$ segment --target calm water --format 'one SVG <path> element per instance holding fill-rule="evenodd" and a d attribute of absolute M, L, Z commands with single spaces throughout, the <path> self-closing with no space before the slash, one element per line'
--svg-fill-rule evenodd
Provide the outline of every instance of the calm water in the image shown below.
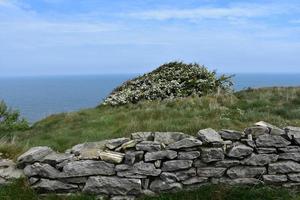
<path fill-rule="evenodd" d="M 94 107 L 100 103 L 102 99 L 106 97 L 114 88 L 123 82 L 135 76 L 136 75 L 98 75 L 96 76 L 74 76 L 46 77 L 6 78 L 0 78 L 0 99 L 4 99 L 9 106 L 19 109 L 24 117 L 26 117 L 29 121 L 34 122 L 51 114 L 70 111 L 75 111 L 83 108 Z M 235 89 L 238 90 L 249 87 L 283 86 L 300 86 L 300 74 L 287 75 L 261 74 L 239 74 L 234 78 L 235 84 Z"/>

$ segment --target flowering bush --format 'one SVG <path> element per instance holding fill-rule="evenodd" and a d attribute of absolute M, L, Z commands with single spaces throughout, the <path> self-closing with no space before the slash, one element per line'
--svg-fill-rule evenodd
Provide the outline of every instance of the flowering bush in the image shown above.
<path fill-rule="evenodd" d="M 218 78 L 215 71 L 210 71 L 205 67 L 195 63 L 191 64 L 187 64 L 180 62 L 171 62 L 161 66 L 155 70 L 126 82 L 122 85 L 116 88 L 105 100 L 103 104 L 116 105 L 120 105 L 130 103 L 136 103 L 142 100 L 158 100 L 180 98 L 191 96 L 191 95 L 202 96 L 209 93 L 213 93 L 221 90 L 224 91 L 230 91 L 232 85 L 231 76 L 222 75 Z"/>

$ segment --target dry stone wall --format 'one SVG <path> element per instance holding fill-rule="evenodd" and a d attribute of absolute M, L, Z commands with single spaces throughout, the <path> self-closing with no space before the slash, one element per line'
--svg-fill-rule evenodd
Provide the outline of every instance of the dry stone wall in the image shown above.
<path fill-rule="evenodd" d="M 199 131 L 195 137 L 182 133 L 174 132 L 141 132 L 131 134 L 131 138 L 121 138 L 97 142 L 93 142 L 76 145 L 65 153 L 58 153 L 47 147 L 34 147 L 18 158 L 17 164 L 19 168 L 24 169 L 24 173 L 33 189 L 40 193 L 66 193 L 81 192 L 105 196 L 112 199 L 131 199 L 144 195 L 154 195 L 164 192 L 170 192 L 199 187 L 205 184 L 224 184 L 228 185 L 243 184 L 248 185 L 267 184 L 288 187 L 300 186 L 300 128 L 292 127 L 281 129 L 264 122 L 258 122 L 252 127 L 246 128 L 244 132 L 229 130 L 222 130 L 218 132 L 210 128 Z"/>

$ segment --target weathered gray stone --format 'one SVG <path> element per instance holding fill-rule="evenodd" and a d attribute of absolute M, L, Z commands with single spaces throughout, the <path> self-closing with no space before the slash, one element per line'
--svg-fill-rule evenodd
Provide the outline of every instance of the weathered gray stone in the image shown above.
<path fill-rule="evenodd" d="M 269 164 L 269 171 L 268 169 L 269 174 L 280 174 L 293 173 L 300 172 L 300 164 L 296 162 L 292 161 L 280 161 L 280 162 Z"/>
<path fill-rule="evenodd" d="M 32 177 L 36 176 L 44 178 L 52 179 L 56 179 L 61 177 L 61 172 L 56 169 L 50 165 L 48 164 L 35 163 L 31 165 L 27 165 L 24 169 L 24 174 L 28 177 Z"/>
<path fill-rule="evenodd" d="M 208 166 L 208 163 L 204 163 L 200 158 L 198 159 L 197 159 L 193 162 L 193 166 L 198 168 L 199 167 L 204 167 Z"/>
<path fill-rule="evenodd" d="M 41 179 L 40 181 L 31 187 L 39 193 L 59 192 L 63 192 L 61 193 L 68 192 L 74 192 L 78 190 L 79 189 L 77 185 L 64 183 L 56 180 Z"/>
<path fill-rule="evenodd" d="M 38 182 L 38 181 L 41 179 L 32 177 L 28 179 L 29 184 L 32 185 Z"/>
<path fill-rule="evenodd" d="M 260 136 L 265 134 L 269 134 L 269 130 L 270 131 L 267 127 L 259 126 L 255 126 L 247 128 L 244 131 L 246 135 L 252 135 L 253 138 L 256 138 Z"/>
<path fill-rule="evenodd" d="M 201 151 L 202 149 L 201 153 L 202 157 L 202 161 L 206 163 L 211 163 L 209 162 L 224 160 L 224 153 L 222 148 L 202 148 Z"/>
<path fill-rule="evenodd" d="M 226 168 L 219 168 L 211 167 L 208 167 L 204 168 L 197 168 L 197 172 L 198 176 L 203 177 L 222 177 L 226 170 Z"/>
<path fill-rule="evenodd" d="M 134 200 L 137 198 L 134 196 L 114 196 L 109 199 L 111 200 Z"/>
<path fill-rule="evenodd" d="M 241 139 L 241 142 L 253 148 L 256 148 L 256 145 L 254 140 L 250 139 Z"/>
<path fill-rule="evenodd" d="M 272 135 L 284 135 L 285 133 L 285 131 L 284 130 L 277 127 L 273 125 L 263 121 L 262 121 L 255 123 L 256 126 L 267 127 L 269 129 L 269 133 Z"/>
<path fill-rule="evenodd" d="M 51 165 L 54 166 L 67 160 L 71 160 L 74 156 L 73 154 L 59 153 L 52 153 L 48 155 L 41 159 L 42 164 L 43 163 L 46 163 Z"/>
<path fill-rule="evenodd" d="M 253 152 L 253 149 L 250 147 L 245 145 L 238 142 L 232 145 L 234 146 L 228 150 L 227 155 L 229 157 L 235 158 L 239 158 L 240 159 L 245 157 L 249 155 Z"/>
<path fill-rule="evenodd" d="M 142 189 L 144 190 L 149 188 L 150 183 L 150 179 L 148 177 L 147 179 L 143 179 L 141 180 L 142 182 Z"/>
<path fill-rule="evenodd" d="M 115 168 L 114 164 L 112 164 L 102 161 L 84 160 L 82 161 L 78 161 L 70 162 L 63 167 L 63 172 L 67 175 L 65 176 L 74 177 L 83 176 L 102 175 L 114 175 L 115 173 L 114 168 Z"/>
<path fill-rule="evenodd" d="M 189 178 L 193 177 L 197 175 L 196 169 L 195 168 L 191 168 L 187 170 L 178 171 L 174 172 L 174 173 L 179 181 L 183 181 L 188 179 Z"/>
<path fill-rule="evenodd" d="M 257 153 L 262 154 L 272 154 L 277 153 L 277 149 L 275 148 L 265 148 L 261 147 L 263 148 L 256 148 Z"/>
<path fill-rule="evenodd" d="M 253 178 L 239 178 L 235 179 L 225 178 L 221 178 L 217 179 L 213 179 L 212 182 L 214 184 L 218 184 L 235 185 L 257 185 L 264 184 L 263 182 L 257 179 Z"/>
<path fill-rule="evenodd" d="M 143 141 L 153 141 L 154 139 L 154 133 L 150 132 L 135 132 L 137 133 L 133 133 L 131 134 L 131 138 L 132 140 Z"/>
<path fill-rule="evenodd" d="M 137 142 L 136 140 L 131 140 L 127 142 L 125 142 L 125 143 L 120 146 L 122 147 L 117 148 L 116 151 L 126 150 L 132 148 L 134 148 L 136 146 Z"/>
<path fill-rule="evenodd" d="M 18 164 L 18 166 L 24 168 L 26 164 L 31 164 L 35 162 L 41 161 L 41 159 L 50 154 L 54 152 L 51 148 L 47 147 L 39 146 L 41 147 L 34 147 L 30 149 L 26 152 L 20 156 L 19 156 L 17 160 Z"/>
<path fill-rule="evenodd" d="M 279 148 L 278 151 L 280 152 L 289 153 L 296 152 L 300 152 L 300 146 L 288 146 L 284 148 Z"/>
<path fill-rule="evenodd" d="M 5 159 L 1 160 L 0 158 L 0 177 L 6 179 L 6 180 L 17 179 L 24 177 L 24 175 L 23 170 L 17 169 L 15 163 L 13 161 Z"/>
<path fill-rule="evenodd" d="M 162 171 L 176 171 L 190 168 L 192 167 L 193 161 L 189 160 L 171 160 L 173 161 L 168 161 L 164 162 L 162 167 Z"/>
<path fill-rule="evenodd" d="M 286 183 L 282 185 L 284 188 L 297 188 L 297 190 L 300 186 L 300 183 Z"/>
<path fill-rule="evenodd" d="M 260 135 L 256 140 L 256 145 L 259 147 L 285 147 L 291 144 L 291 142 L 285 139 L 281 136 L 276 135 L 264 134 L 265 135 Z"/>
<path fill-rule="evenodd" d="M 85 184 L 87 181 L 88 177 L 72 177 L 70 178 L 62 178 L 58 180 L 65 183 L 78 184 Z"/>
<path fill-rule="evenodd" d="M 135 163 L 143 160 L 144 156 L 144 152 L 142 151 L 127 151 L 125 154 L 125 159 L 124 163 L 127 164 L 131 164 L 131 165 Z"/>
<path fill-rule="evenodd" d="M 161 160 L 156 160 L 154 163 L 155 167 L 157 168 L 161 168 L 162 162 Z"/>
<path fill-rule="evenodd" d="M 295 143 L 296 141 L 296 144 L 300 145 L 300 127 L 295 127 L 289 126 L 285 128 L 287 135 L 289 138 L 289 139 L 294 141 Z"/>
<path fill-rule="evenodd" d="M 104 151 L 99 153 L 99 158 L 100 156 L 101 160 L 112 163 L 117 164 L 118 164 L 122 162 L 125 156 L 125 154 L 117 152 L 109 151 Z"/>
<path fill-rule="evenodd" d="M 206 177 L 193 177 L 188 179 L 181 182 L 185 185 L 192 185 L 197 184 L 204 183 L 208 181 L 208 178 Z"/>
<path fill-rule="evenodd" d="M 223 161 L 219 161 L 215 163 L 215 166 L 218 167 L 223 167 L 227 168 L 240 165 L 241 161 L 239 160 L 221 160 Z"/>
<path fill-rule="evenodd" d="M 153 181 L 150 185 L 150 189 L 155 192 L 160 192 L 173 191 L 177 191 L 182 189 L 182 185 L 179 183 L 171 183 L 165 182 L 159 179 L 157 179 Z"/>
<path fill-rule="evenodd" d="M 198 151 L 192 151 L 188 152 L 179 152 L 178 155 L 178 159 L 181 160 L 192 160 L 197 158 L 200 157 L 200 152 Z"/>
<path fill-rule="evenodd" d="M 169 159 L 173 159 L 177 157 L 177 152 L 172 150 L 163 150 L 165 151 L 150 152 L 146 153 L 145 156 L 145 160 L 146 162 L 158 160 Z"/>
<path fill-rule="evenodd" d="M 139 151 L 143 151 L 150 152 L 160 151 L 161 149 L 161 144 L 159 142 L 151 141 L 143 141 L 141 142 L 136 145 L 136 149 Z"/>
<path fill-rule="evenodd" d="M 90 194 L 97 194 L 118 195 L 124 195 L 122 196 L 131 195 L 137 195 L 141 193 L 141 180 L 137 179 L 132 179 L 115 177 L 97 176 L 95 177 L 90 177 L 87 182 L 83 189 L 83 192 Z"/>
<path fill-rule="evenodd" d="M 208 128 L 209 129 L 204 129 L 199 131 L 197 135 L 198 135 L 198 137 L 204 144 L 215 143 L 223 143 L 223 140 L 218 132 L 217 133 L 214 129 Z"/>
<path fill-rule="evenodd" d="M 265 174 L 266 174 L 266 170 L 267 171 L 265 167 L 258 167 L 240 166 L 236 166 L 227 170 L 227 175 L 231 178 L 233 179 L 238 178 L 251 178 L 260 177 Z"/>
<path fill-rule="evenodd" d="M 242 163 L 244 165 L 259 166 L 263 166 L 277 161 L 279 156 L 276 154 L 251 154 L 251 156 L 250 157 L 243 160 Z"/>
<path fill-rule="evenodd" d="M 84 153 L 87 154 L 89 153 L 87 152 L 96 152 L 105 150 L 106 146 L 106 140 L 102 140 L 104 141 L 93 142 L 89 142 L 76 145 L 70 149 L 65 152 L 67 153 L 71 153 L 76 155 L 77 156 L 78 156 Z"/>
<path fill-rule="evenodd" d="M 288 179 L 295 182 L 300 182 L 300 173 L 291 173 L 293 174 L 288 174 Z"/>
<path fill-rule="evenodd" d="M 181 140 L 174 143 L 169 144 L 167 147 L 167 149 L 171 149 L 176 150 L 186 148 L 197 147 L 202 145 L 202 142 L 201 141 L 191 137 L 189 138 L 185 138 Z"/>
<path fill-rule="evenodd" d="M 221 135 L 222 139 L 227 140 L 231 140 L 236 141 L 234 140 L 239 140 L 243 137 L 244 137 L 245 134 L 241 132 L 233 130 L 228 130 L 224 129 L 220 131 L 219 134 Z"/>
<path fill-rule="evenodd" d="M 160 176 L 160 179 L 165 182 L 169 183 L 173 183 L 179 181 L 179 180 L 175 173 L 166 172 L 162 172 Z"/>
<path fill-rule="evenodd" d="M 174 143 L 181 140 L 185 138 L 189 138 L 190 136 L 180 132 L 155 132 L 154 135 L 154 141 L 165 144 L 166 145 L 170 145 L 168 144 Z"/>
<path fill-rule="evenodd" d="M 291 160 L 299 162 L 300 160 L 300 152 L 291 152 L 287 153 L 280 153 L 279 156 L 279 160 Z"/>
<path fill-rule="evenodd" d="M 106 146 L 108 149 L 113 150 L 119 147 L 123 144 L 129 141 L 131 139 L 127 138 L 123 137 L 124 138 L 120 138 L 109 140 L 107 140 L 106 145 Z"/>
<path fill-rule="evenodd" d="M 136 174 L 139 174 L 149 176 L 159 176 L 161 172 L 161 169 L 156 169 L 153 163 L 148 163 L 140 162 L 135 164 L 134 164 L 133 168 L 134 168 Z"/>
<path fill-rule="evenodd" d="M 286 182 L 287 180 L 287 176 L 285 175 L 263 175 L 263 181 L 268 184 L 273 184 Z"/>

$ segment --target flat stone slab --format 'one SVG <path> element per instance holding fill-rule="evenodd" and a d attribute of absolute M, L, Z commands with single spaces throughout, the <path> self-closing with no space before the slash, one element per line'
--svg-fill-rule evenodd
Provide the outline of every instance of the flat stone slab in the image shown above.
<path fill-rule="evenodd" d="M 77 185 L 65 183 L 55 180 L 42 179 L 39 181 L 31 187 L 39 193 L 65 193 L 74 192 L 78 190 L 79 189 Z"/>
<path fill-rule="evenodd" d="M 285 147 L 291 144 L 291 142 L 285 139 L 281 136 L 275 135 L 266 134 L 259 136 L 256 140 L 256 145 L 259 147 L 275 147 L 279 148 L 281 147 Z"/>
<path fill-rule="evenodd" d="M 190 151 L 188 152 L 179 152 L 178 155 L 178 159 L 181 160 L 193 160 L 199 157 L 200 157 L 201 153 L 200 155 L 200 151 Z"/>
<path fill-rule="evenodd" d="M 167 148 L 168 149 L 177 150 L 181 149 L 186 148 L 198 147 L 202 145 L 202 142 L 201 141 L 191 137 L 187 138 L 186 138 L 176 142 L 168 145 Z"/>
<path fill-rule="evenodd" d="M 219 134 L 220 134 L 222 139 L 225 140 L 230 140 L 234 141 L 239 140 L 243 137 L 244 137 L 245 134 L 241 132 L 233 130 L 230 130 L 224 129 L 220 131 Z"/>
<path fill-rule="evenodd" d="M 265 183 L 272 184 L 283 183 L 288 181 L 287 175 L 263 175 L 263 179 Z"/>
<path fill-rule="evenodd" d="M 251 156 L 250 157 L 243 160 L 242 163 L 243 165 L 260 166 L 264 166 L 268 164 L 273 163 L 277 161 L 279 156 L 276 154 L 251 154 Z"/>
<path fill-rule="evenodd" d="M 202 148 L 201 151 L 201 155 L 202 155 L 201 157 L 203 162 L 208 163 L 216 161 L 219 161 L 224 160 L 225 156 L 224 157 L 224 152 L 222 148 Z"/>
<path fill-rule="evenodd" d="M 26 152 L 20 156 L 18 157 L 17 162 L 20 167 L 24 168 L 26 164 L 31 164 L 35 162 L 41 161 L 44 157 L 54 152 L 51 148 L 43 146 L 38 146 L 40 147 L 34 147 L 30 149 Z"/>
<path fill-rule="evenodd" d="M 185 138 L 191 137 L 190 136 L 180 132 L 155 132 L 154 135 L 154 141 L 165 144 L 165 145 L 169 145 L 169 144 L 177 142 Z"/>
<path fill-rule="evenodd" d="M 215 143 L 223 143 L 223 139 L 221 138 L 220 134 L 213 129 L 212 128 L 208 128 L 206 129 L 200 130 L 197 135 L 198 135 L 198 137 L 204 144 Z"/>
<path fill-rule="evenodd" d="M 192 167 L 193 161 L 189 160 L 171 160 L 173 161 L 168 161 L 164 162 L 162 167 L 162 171 L 176 171 L 190 168 Z"/>
<path fill-rule="evenodd" d="M 268 169 L 269 174 L 282 174 L 293 173 L 300 172 L 300 164 L 296 162 L 292 161 L 280 161 L 275 163 L 269 164 L 269 171 Z"/>
<path fill-rule="evenodd" d="M 222 177 L 225 172 L 228 169 L 224 168 L 208 167 L 204 167 L 206 168 L 197 168 L 197 172 L 198 176 L 203 177 Z"/>
<path fill-rule="evenodd" d="M 257 167 L 239 166 L 235 166 L 237 167 L 233 167 L 227 170 L 227 174 L 230 178 L 234 179 L 239 178 L 254 178 L 259 177 L 265 174 L 266 174 L 267 171 L 265 167 Z"/>
<path fill-rule="evenodd" d="M 141 151 L 151 152 L 160 151 L 161 149 L 161 144 L 159 142 L 151 141 L 143 141 L 139 143 L 136 146 L 136 150 Z"/>
<path fill-rule="evenodd" d="M 113 150 L 119 147 L 123 144 L 131 140 L 128 138 L 122 137 L 124 138 L 119 138 L 115 139 L 107 140 L 106 144 L 105 144 L 108 149 Z"/>
<path fill-rule="evenodd" d="M 176 158 L 177 156 L 177 152 L 172 150 L 165 150 L 163 151 L 149 152 L 145 154 L 145 160 L 146 162 L 160 160 L 168 159 L 171 160 Z"/>
<path fill-rule="evenodd" d="M 243 158 L 249 155 L 253 152 L 253 148 L 252 148 L 241 143 L 235 143 L 232 148 L 229 149 L 226 155 L 229 157 L 236 158 Z"/>

